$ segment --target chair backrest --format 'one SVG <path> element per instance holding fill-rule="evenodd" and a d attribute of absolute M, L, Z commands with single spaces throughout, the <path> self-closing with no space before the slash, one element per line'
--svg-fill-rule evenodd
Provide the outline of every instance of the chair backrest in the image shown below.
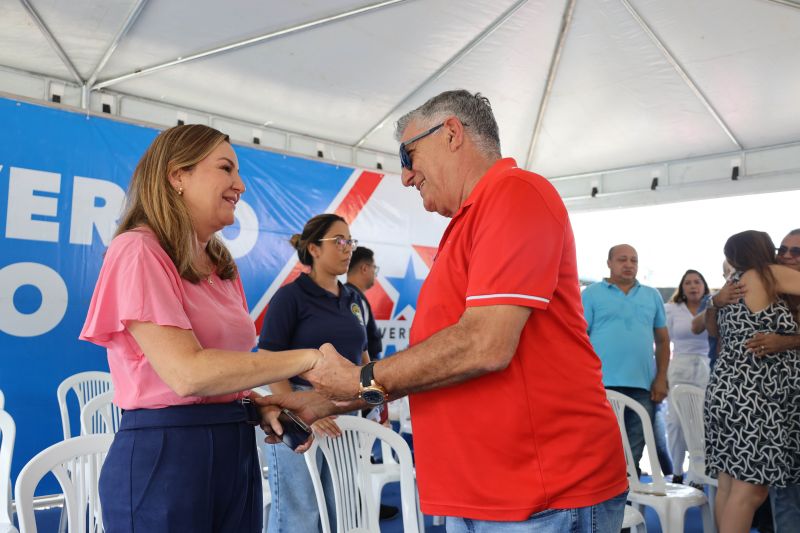
<path fill-rule="evenodd" d="M 68 532 L 103 532 L 102 517 L 98 492 L 98 481 L 101 468 L 114 437 L 110 434 L 80 436 L 59 442 L 39 453 L 24 466 L 17 479 L 15 489 L 15 498 L 20 529 L 20 533 L 36 533 L 37 529 L 34 515 L 33 500 L 35 488 L 48 472 L 52 472 L 60 485 L 65 498 Z"/>
<path fill-rule="evenodd" d="M 318 465 L 317 450 L 321 450 L 331 472 L 336 510 L 336 533 L 359 531 L 379 531 L 379 510 L 369 503 L 379 501 L 372 493 L 372 484 L 370 479 L 371 453 L 376 439 L 388 444 L 398 461 L 400 472 L 400 490 L 404 533 L 418 533 L 415 484 L 411 452 L 405 440 L 393 431 L 373 421 L 353 416 L 340 416 L 335 420 L 343 434 L 337 438 L 316 436 L 312 448 L 304 454 L 314 487 L 321 518 L 323 533 L 330 533 L 331 529 Z"/>
<path fill-rule="evenodd" d="M 607 389 L 606 392 L 608 400 L 616 416 L 621 434 L 625 455 L 630 488 L 632 492 L 646 493 L 660 495 L 666 495 L 666 482 L 659 467 L 659 462 L 656 451 L 655 437 L 653 432 L 651 419 L 644 407 L 635 400 L 619 392 Z M 631 409 L 636 415 L 640 417 L 645 439 L 645 444 L 652 470 L 652 483 L 644 483 L 640 481 L 627 434 L 625 420 L 625 409 Z"/>
<path fill-rule="evenodd" d="M 690 463 L 689 470 L 702 479 L 706 477 L 705 468 L 705 458 L 704 407 L 705 390 L 701 388 L 686 384 L 680 384 L 673 387 L 670 392 L 670 407 L 676 410 L 686 442 L 689 454 Z"/>
<path fill-rule="evenodd" d="M 16 429 L 14 421 L 10 414 L 0 408 L 0 520 L 0 526 L 5 525 L 12 524 L 10 508 L 11 501 L 10 480 L 10 472 L 16 433 Z"/>
<path fill-rule="evenodd" d="M 387 407 L 389 409 L 388 414 L 389 420 L 396 421 L 399 423 L 398 433 L 412 434 L 412 430 L 410 408 L 408 396 L 405 396 L 389 403 Z"/>
<path fill-rule="evenodd" d="M 59 386 L 57 390 L 57 395 L 61 417 L 64 439 L 68 439 L 72 436 L 67 399 L 69 391 L 72 390 L 76 395 L 78 403 L 78 413 L 80 413 L 87 402 L 96 396 L 112 389 L 111 375 L 107 372 L 95 371 L 88 371 L 75 374 L 65 379 Z"/>
<path fill-rule="evenodd" d="M 114 391 L 110 390 L 93 398 L 86 403 L 81 411 L 81 435 L 108 433 L 115 433 L 118 431 L 121 418 L 121 409 L 113 403 L 113 399 Z"/>

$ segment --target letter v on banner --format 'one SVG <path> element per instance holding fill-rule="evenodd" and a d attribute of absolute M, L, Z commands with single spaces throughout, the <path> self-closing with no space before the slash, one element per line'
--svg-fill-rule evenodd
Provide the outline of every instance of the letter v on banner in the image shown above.
<path fill-rule="evenodd" d="M 356 219 L 378 186 L 384 174 L 359 169 L 355 169 L 342 188 L 326 210 L 326 212 L 332 212 L 341 216 L 350 224 Z M 269 300 L 279 288 L 295 280 L 305 268 L 293 254 L 250 312 L 250 316 L 255 321 L 256 329 L 260 332 Z"/>

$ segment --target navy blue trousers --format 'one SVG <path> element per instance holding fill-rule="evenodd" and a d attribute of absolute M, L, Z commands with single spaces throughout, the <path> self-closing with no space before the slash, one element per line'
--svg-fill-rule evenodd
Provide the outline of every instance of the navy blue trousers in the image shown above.
<path fill-rule="evenodd" d="M 240 403 L 179 406 L 157 409 L 126 410 L 122 416 L 121 424 L 103 466 L 99 482 L 99 490 L 106 533 L 159 533 L 163 532 L 224 533 L 253 533 L 262 531 L 262 498 L 261 481 L 253 426 L 246 423 L 247 413 Z"/>

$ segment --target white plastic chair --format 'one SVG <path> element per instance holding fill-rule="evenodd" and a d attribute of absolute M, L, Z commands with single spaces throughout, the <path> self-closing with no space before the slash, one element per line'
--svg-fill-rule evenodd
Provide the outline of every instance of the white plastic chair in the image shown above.
<path fill-rule="evenodd" d="M 716 491 L 718 483 L 716 479 L 706 475 L 705 460 L 704 400 L 705 396 L 705 390 L 696 386 L 685 384 L 678 384 L 670 390 L 671 406 L 676 410 L 686 442 L 689 455 L 689 471 L 692 481 L 707 486 L 709 502 L 713 516 Z"/>
<path fill-rule="evenodd" d="M 373 421 L 353 416 L 340 416 L 335 420 L 343 434 L 338 438 L 317 436 L 310 450 L 304 454 L 314 487 L 321 519 L 323 533 L 332 533 L 317 458 L 317 449 L 321 450 L 331 472 L 336 510 L 336 533 L 353 533 L 357 531 L 379 533 L 379 496 L 375 496 L 371 475 L 374 465 L 370 463 L 371 451 L 376 440 L 385 441 L 396 456 L 400 475 L 400 490 L 404 533 L 419 533 L 416 492 L 411 452 L 405 440 L 393 431 Z"/>
<path fill-rule="evenodd" d="M 368 469 L 372 486 L 372 495 L 374 499 L 372 505 L 376 508 L 380 508 L 380 500 L 383 488 L 386 484 L 400 481 L 400 466 L 396 458 L 393 453 L 392 448 L 386 441 L 380 440 L 382 462 L 369 465 Z M 419 530 L 424 531 L 424 518 L 420 509 L 418 497 L 418 493 L 415 489 L 417 517 Z M 441 523 L 436 525 L 443 525 L 443 517 L 434 517 L 434 521 L 441 518 Z M 416 490 L 416 477 L 415 479 L 415 488 Z"/>
<path fill-rule="evenodd" d="M 17 512 L 21 533 L 36 533 L 37 529 L 34 515 L 33 500 L 34 492 L 41 479 L 49 472 L 53 472 L 64 493 L 68 532 L 104 532 L 98 490 L 98 481 L 101 468 L 114 437 L 111 433 L 81 436 L 62 441 L 51 446 L 39 453 L 24 466 L 17 479 L 15 489 Z"/>
<path fill-rule="evenodd" d="M 266 465 L 266 460 L 264 456 L 264 446 L 267 446 L 264 442 L 265 435 L 259 427 L 255 427 L 254 433 L 255 437 L 262 485 L 263 513 L 264 525 L 263 532 L 266 533 L 267 529 L 267 524 L 266 520 L 268 516 L 269 508 L 271 501 L 271 494 L 268 479 L 268 469 Z M 253 387 L 252 391 L 262 396 L 272 395 L 269 386 Z"/>
<path fill-rule="evenodd" d="M 399 428 L 398 432 L 402 434 L 412 434 L 412 428 L 408 396 L 403 397 L 388 403 L 388 416 L 389 420 L 399 422 Z"/>
<path fill-rule="evenodd" d="M 705 469 L 705 444 L 704 421 L 704 403 L 705 393 L 704 389 L 689 384 L 681 384 L 673 387 L 670 392 L 671 405 L 676 411 L 685 437 L 689 455 L 689 470 L 694 480 L 702 484 L 717 487 L 717 480 L 707 475 Z"/>
<path fill-rule="evenodd" d="M 87 402 L 96 396 L 108 391 L 113 387 L 110 373 L 97 371 L 88 371 L 75 374 L 65 379 L 59 386 L 57 390 L 57 395 L 61 417 L 64 439 L 68 439 L 72 436 L 67 399 L 70 390 L 74 392 L 77 398 L 78 404 L 78 412 L 80 413 Z"/>
<path fill-rule="evenodd" d="M 13 525 L 11 509 L 11 497 L 10 472 L 16 433 L 16 429 L 14 421 L 10 414 L 0 408 L 0 453 L 0 533 L 16 533 L 17 531 Z"/>
<path fill-rule="evenodd" d="M 646 525 L 644 517 L 640 511 L 630 505 L 625 505 L 622 527 L 624 529 L 630 529 L 632 533 L 646 533 Z"/>
<path fill-rule="evenodd" d="M 80 419 L 82 435 L 109 433 L 113 434 L 118 431 L 121 418 L 121 409 L 113 403 L 113 389 L 92 398 L 82 407 Z"/>
<path fill-rule="evenodd" d="M 651 465 L 659 465 L 656 453 L 655 439 L 649 415 L 643 406 L 631 398 L 613 390 L 606 390 L 607 397 L 616 415 L 623 443 L 630 487 L 628 499 L 635 506 L 650 506 L 656 511 L 664 533 L 683 533 L 684 529 L 685 513 L 688 508 L 699 506 L 701 511 L 704 533 L 712 533 L 716 531 L 707 498 L 702 491 L 686 485 L 667 483 L 658 468 L 653 468 L 652 482 L 646 483 L 639 479 L 627 434 L 624 415 L 626 407 L 640 417 L 644 432 L 646 446 Z"/>
<path fill-rule="evenodd" d="M 4 394 L 2 390 L 0 390 L 0 409 L 4 409 L 5 407 L 5 399 Z"/>

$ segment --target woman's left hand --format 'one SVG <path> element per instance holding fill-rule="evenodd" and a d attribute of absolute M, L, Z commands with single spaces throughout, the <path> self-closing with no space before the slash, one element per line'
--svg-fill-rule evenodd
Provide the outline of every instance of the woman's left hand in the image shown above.
<path fill-rule="evenodd" d="M 746 342 L 746 348 L 759 357 L 775 354 L 785 350 L 786 348 L 784 343 L 785 339 L 784 336 L 772 333 L 768 334 L 758 333 Z"/>
<path fill-rule="evenodd" d="M 278 435 L 282 434 L 283 430 L 279 421 L 278 422 L 278 417 L 281 411 L 281 408 L 272 405 L 262 406 L 257 406 L 261 416 L 261 421 L 260 426 L 266 435 L 265 442 L 272 444 L 276 444 L 281 443 L 281 439 Z"/>

